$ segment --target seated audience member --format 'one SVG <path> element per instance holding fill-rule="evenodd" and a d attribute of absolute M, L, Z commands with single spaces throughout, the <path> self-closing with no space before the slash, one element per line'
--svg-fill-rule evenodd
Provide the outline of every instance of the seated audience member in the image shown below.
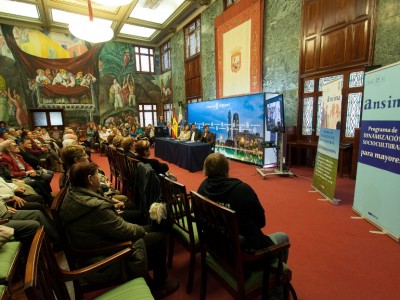
<path fill-rule="evenodd" d="M 181 131 L 179 136 L 178 139 L 182 141 L 186 141 L 190 139 L 191 133 L 189 125 L 186 125 L 182 131 Z"/>
<path fill-rule="evenodd" d="M 102 128 L 99 132 L 99 141 L 101 149 L 102 151 L 107 144 L 108 146 L 108 142 L 107 139 L 110 135 L 111 133 L 110 131 L 105 128 L 107 127 L 102 127 Z"/>
<path fill-rule="evenodd" d="M 3 131 L 1 132 L 0 133 L 0 142 L 5 141 L 9 139 L 10 139 L 9 136 L 8 132 L 7 131 Z"/>
<path fill-rule="evenodd" d="M 125 137 L 129 136 L 129 133 L 131 129 L 131 127 L 129 123 L 125 123 L 123 127 L 122 128 L 122 136 Z"/>
<path fill-rule="evenodd" d="M 172 281 L 167 281 L 166 254 L 166 244 L 167 240 L 165 234 L 158 232 L 146 232 L 148 227 L 145 228 L 139 225 L 126 222 L 123 218 L 118 215 L 114 206 L 106 199 L 97 193 L 99 189 L 100 185 L 98 174 L 98 167 L 92 163 L 83 162 L 72 165 L 69 171 L 71 184 L 64 199 L 61 210 L 61 216 L 64 222 L 67 234 L 72 245 L 79 249 L 90 249 L 107 246 L 112 244 L 129 240 L 135 241 L 143 238 L 146 248 L 149 269 L 153 270 L 153 280 L 149 284 L 155 297 L 159 298 L 172 293 L 178 289 L 180 283 Z M 128 273 L 135 272 L 129 259 L 127 260 Z"/>
<path fill-rule="evenodd" d="M 124 150 L 124 154 L 127 156 L 134 158 L 136 158 L 135 149 L 135 139 L 131 137 L 125 137 L 122 141 L 121 145 Z"/>
<path fill-rule="evenodd" d="M 4 121 L 0 121 L 0 133 L 4 131 L 7 131 L 8 130 L 6 126 L 6 123 Z"/>
<path fill-rule="evenodd" d="M 136 124 L 136 139 L 140 139 L 140 138 L 144 137 L 144 132 L 142 128 L 141 128 L 139 124 Z"/>
<path fill-rule="evenodd" d="M 150 153 L 150 145 L 149 141 L 145 140 L 140 140 L 135 143 L 135 145 L 136 159 L 139 160 L 144 163 L 150 164 L 152 168 L 153 168 L 157 175 L 160 174 L 165 174 L 169 171 L 169 167 L 167 164 L 161 163 L 156 159 L 149 159 Z"/>
<path fill-rule="evenodd" d="M 40 170 L 40 172 L 35 170 L 27 163 L 25 161 L 20 154 L 19 155 L 20 150 L 14 141 L 7 141 L 0 144 L 0 151 L 3 153 L 1 161 L 1 164 L 5 165 L 10 171 L 13 177 L 14 178 L 23 180 L 27 184 L 31 186 L 41 195 L 45 198 L 46 204 L 50 204 L 54 198 L 51 195 L 51 188 L 50 184 L 52 177 L 52 175 Z"/>
<path fill-rule="evenodd" d="M 110 134 L 107 138 L 107 142 L 109 147 L 114 148 L 115 148 L 113 144 L 113 139 L 117 136 L 114 134 Z"/>
<path fill-rule="evenodd" d="M 119 195 L 119 191 L 113 190 L 111 187 L 111 183 L 108 179 L 100 169 L 98 169 L 99 173 L 100 184 L 100 188 L 98 191 L 99 194 L 104 197 L 110 202 L 117 208 L 121 210 L 120 215 L 127 221 L 143 224 L 144 220 L 140 212 L 134 209 L 133 203 L 129 201 L 125 195 Z M 76 145 L 63 148 L 62 152 L 62 156 L 64 163 L 65 161 L 66 173 L 59 179 L 60 187 L 70 187 L 69 173 L 69 169 L 75 164 L 81 162 L 89 162 L 88 157 L 83 146 Z M 109 193 L 111 196 L 107 196 Z"/>
<path fill-rule="evenodd" d="M 190 138 L 188 140 L 192 141 L 196 141 L 197 142 L 201 141 L 202 135 L 201 131 L 196 128 L 196 124 L 192 123 L 191 126 Z"/>
<path fill-rule="evenodd" d="M 215 144 L 215 135 L 209 131 L 209 125 L 204 125 L 204 133 L 203 131 L 201 140 L 203 143 L 207 143 L 213 145 Z"/>
<path fill-rule="evenodd" d="M 144 137 L 146 137 L 149 141 L 151 147 L 154 143 L 155 135 L 155 130 L 153 125 L 152 124 L 148 124 L 148 125 L 145 129 L 144 133 Z"/>
<path fill-rule="evenodd" d="M 239 233 L 245 238 L 245 248 L 256 250 L 276 244 L 289 241 L 288 236 L 284 233 L 280 232 L 267 235 L 264 235 L 261 229 L 266 225 L 265 214 L 264 210 L 254 190 L 247 184 L 236 178 L 229 178 L 229 163 L 226 157 L 220 153 L 212 153 L 205 159 L 203 172 L 208 177 L 203 181 L 198 189 L 198 193 L 218 203 L 235 211 L 238 217 Z M 287 251 L 283 260 L 286 262 L 288 257 Z"/>
<path fill-rule="evenodd" d="M 12 179 L 9 175 L 10 173 L 7 167 L 8 166 L 0 165 L 0 190 L 1 190 L 0 194 L 11 194 L 13 193 L 21 198 L 26 202 L 31 202 L 38 203 L 43 205 L 44 201 L 42 196 L 37 194 L 33 188 L 22 181 L 17 179 Z M 2 158 L 2 153 L 0 151 L 0 162 Z M 17 204 L 23 204 L 19 200 Z M 20 206 L 22 205 L 17 205 Z"/>
<path fill-rule="evenodd" d="M 95 125 L 93 122 L 90 122 L 86 130 L 86 139 L 84 142 L 85 145 L 89 148 L 94 148 L 96 151 L 99 145 L 99 134 Z"/>
<path fill-rule="evenodd" d="M 55 126 L 54 126 L 50 133 L 50 137 L 56 142 L 59 147 L 62 147 L 62 131 L 57 128 L 59 127 Z"/>
<path fill-rule="evenodd" d="M 121 145 L 123 138 L 121 135 L 118 135 L 113 138 L 112 143 L 115 149 L 121 153 L 124 153 L 124 151 Z"/>
<path fill-rule="evenodd" d="M 62 145 L 63 148 L 69 146 L 73 145 L 77 145 L 78 143 L 77 139 L 73 138 L 67 138 L 63 140 Z"/>
<path fill-rule="evenodd" d="M 9 128 L 8 132 L 9 138 L 13 140 L 18 144 L 19 142 L 21 133 L 20 130 L 17 130 L 13 128 Z"/>
<path fill-rule="evenodd" d="M 51 143 L 52 141 L 52 140 L 49 134 L 46 129 L 47 128 L 42 128 L 38 133 L 41 138 L 47 143 Z"/>
<path fill-rule="evenodd" d="M 15 238 L 23 243 L 23 253 L 27 255 L 33 237 L 40 225 L 44 226 L 45 229 L 53 243 L 54 247 L 58 248 L 60 246 L 60 242 L 58 234 L 53 225 L 51 219 L 38 210 L 19 210 L 6 204 L 6 200 L 14 200 L 15 196 L 12 192 L 12 194 L 0 194 L 0 219 L 10 219 L 6 224 L 6 226 L 13 228 Z"/>
<path fill-rule="evenodd" d="M 35 194 L 25 195 L 26 190 L 25 187 L 19 186 L 11 182 L 7 182 L 4 178 L 0 177 L 0 194 L 6 202 L 7 205 L 12 207 L 16 209 L 25 210 L 37 210 L 43 213 L 46 217 L 50 218 L 46 211 L 43 205 L 44 201 L 40 195 Z"/>
<path fill-rule="evenodd" d="M 39 166 L 41 161 L 40 157 L 31 152 L 32 147 L 32 143 L 30 139 L 26 138 L 22 138 L 19 145 L 20 150 L 20 154 L 26 162 L 36 170 L 40 169 L 45 170 Z M 57 155 L 57 165 L 53 160 L 54 166 L 52 167 L 58 171 L 59 169 L 59 164 L 62 164 L 61 160 L 58 156 L 58 153 Z M 54 175 L 53 171 L 47 170 L 44 171 L 50 176 Z"/>

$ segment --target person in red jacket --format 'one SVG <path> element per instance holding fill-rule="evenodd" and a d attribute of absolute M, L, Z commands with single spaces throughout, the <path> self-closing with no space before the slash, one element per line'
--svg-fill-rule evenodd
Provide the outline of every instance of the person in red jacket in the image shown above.
<path fill-rule="evenodd" d="M 49 178 L 45 179 L 47 174 L 40 174 L 41 170 L 36 171 L 27 163 L 25 161 L 20 154 L 19 155 L 20 150 L 17 144 L 13 141 L 8 141 L 0 143 L 0 150 L 3 154 L 2 157 L 1 164 L 7 166 L 11 172 L 13 178 L 21 179 L 27 184 L 31 186 L 41 195 L 45 198 L 46 204 L 50 204 L 52 201 L 50 182 Z"/>

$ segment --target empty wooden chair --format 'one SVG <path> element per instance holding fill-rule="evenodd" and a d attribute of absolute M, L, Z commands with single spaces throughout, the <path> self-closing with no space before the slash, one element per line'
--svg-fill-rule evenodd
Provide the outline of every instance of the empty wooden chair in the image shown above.
<path fill-rule="evenodd" d="M 28 300 L 51 300 L 59 299 L 66 300 L 71 299 L 65 283 L 69 281 L 76 280 L 86 277 L 92 273 L 105 268 L 118 260 L 131 255 L 132 249 L 125 249 L 94 264 L 81 269 L 71 271 L 63 270 L 59 266 L 43 227 L 37 231 L 32 243 L 28 258 L 24 283 L 24 290 Z M 142 300 L 154 299 L 147 284 L 143 278 L 138 278 L 129 281 L 104 293 L 96 299 L 121 299 L 133 297 L 136 299 L 144 299 Z"/>
<path fill-rule="evenodd" d="M 186 293 L 190 294 L 193 289 L 194 275 L 196 259 L 196 253 L 200 252 L 200 247 L 196 225 L 191 215 L 189 199 L 188 195 L 186 191 L 186 187 L 182 184 L 171 180 L 165 176 L 161 176 L 161 185 L 163 200 L 167 206 L 168 221 L 172 225 L 169 237 L 169 244 L 168 267 L 172 266 L 174 244 L 174 240 L 177 239 L 186 249 L 190 253 L 189 274 L 187 281 Z"/>
<path fill-rule="evenodd" d="M 283 250 L 291 246 L 289 243 L 283 243 L 278 245 L 274 245 L 257 251 L 248 251 L 242 250 L 237 217 L 235 211 L 220 205 L 206 198 L 195 192 L 191 191 L 192 203 L 192 207 L 199 234 L 201 250 L 201 291 L 200 298 L 205 299 L 207 284 L 207 273 L 212 274 L 229 293 L 236 299 L 246 299 L 261 295 L 263 299 L 269 299 L 271 293 L 277 291 L 282 291 L 284 299 L 288 299 L 290 291 L 293 298 L 297 299 L 296 294 L 290 282 L 292 275 L 291 271 L 283 261 Z"/>
<path fill-rule="evenodd" d="M 89 275 L 92 273 L 105 268 L 120 259 L 129 256 L 131 253 L 132 249 L 125 249 L 90 266 L 77 270 L 69 271 L 61 269 L 58 264 L 45 233 L 43 226 L 37 231 L 32 243 L 27 262 L 24 283 L 24 290 L 28 300 L 45 300 L 61 299 L 66 300 L 71 299 L 66 286 L 65 282 L 79 279 Z M 104 293 L 96 299 L 120 299 L 132 297 L 142 300 L 154 299 L 147 284 L 143 278 L 138 278 L 129 281 Z"/>

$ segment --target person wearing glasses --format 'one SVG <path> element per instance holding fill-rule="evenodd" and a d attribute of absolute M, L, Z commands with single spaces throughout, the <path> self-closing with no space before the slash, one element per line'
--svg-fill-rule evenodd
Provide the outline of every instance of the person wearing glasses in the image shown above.
<path fill-rule="evenodd" d="M 50 183 L 51 179 L 46 173 L 37 171 L 32 168 L 23 158 L 20 154 L 20 150 L 17 144 L 13 141 L 9 141 L 2 142 L 0 146 L 0 150 L 3 154 L 1 164 L 7 166 L 11 173 L 14 178 L 23 180 L 27 184 L 34 188 L 36 192 L 44 197 L 46 204 L 50 206 L 53 199 L 51 192 L 51 188 Z"/>

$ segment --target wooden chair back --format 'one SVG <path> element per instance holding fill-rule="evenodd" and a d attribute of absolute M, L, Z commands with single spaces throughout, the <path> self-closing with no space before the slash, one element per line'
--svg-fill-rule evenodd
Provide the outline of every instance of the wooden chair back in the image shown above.
<path fill-rule="evenodd" d="M 179 228 L 181 231 L 186 233 L 192 239 L 190 240 L 194 242 L 193 226 L 192 223 L 194 221 L 191 215 L 189 199 L 186 189 L 185 185 L 171 180 L 165 176 L 160 176 L 162 194 L 163 196 L 163 200 L 166 204 L 167 208 L 168 218 L 171 224 Z"/>
<path fill-rule="evenodd" d="M 106 150 L 107 158 L 109 163 L 110 171 L 110 180 L 113 184 L 114 182 L 114 188 L 117 189 L 118 185 L 118 170 L 116 169 L 115 162 L 114 153 L 118 151 L 112 147 L 107 145 Z"/>
<path fill-rule="evenodd" d="M 197 232 L 191 212 L 189 196 L 187 193 L 185 185 L 171 180 L 164 175 L 160 177 L 163 200 L 166 204 L 167 210 L 168 220 L 171 226 L 169 247 L 168 266 L 171 267 L 172 265 L 174 245 L 174 238 L 177 238 L 180 242 L 190 253 L 190 258 L 189 273 L 186 290 L 189 295 L 192 292 L 193 288 L 195 264 L 196 259 L 195 255 L 200 251 Z"/>
<path fill-rule="evenodd" d="M 128 184 L 127 197 L 128 195 L 129 199 L 133 199 L 135 191 L 134 192 L 135 184 L 135 176 L 137 168 L 137 166 L 140 162 L 140 161 L 134 158 L 127 156 L 126 155 L 126 160 L 128 176 Z"/>
<path fill-rule="evenodd" d="M 65 282 L 78 280 L 107 267 L 118 260 L 123 259 L 131 255 L 132 249 L 127 248 L 94 264 L 81 269 L 69 271 L 61 269 L 58 264 L 57 259 L 52 250 L 51 244 L 47 237 L 43 227 L 40 227 L 36 233 L 32 242 L 30 251 L 28 256 L 24 282 L 24 290 L 26 295 L 29 300 L 52 300 L 61 299 L 66 300 L 71 299 L 66 286 Z"/>
<path fill-rule="evenodd" d="M 60 275 L 61 271 L 59 268 L 56 258 L 52 252 L 51 245 L 46 237 L 44 229 L 40 228 L 37 232 L 32 242 L 27 262 L 24 284 L 24 290 L 28 299 L 33 300 L 39 300 L 46 299 L 50 300 L 55 299 L 71 299 L 64 281 Z"/>
<path fill-rule="evenodd" d="M 286 295 L 291 290 L 294 299 L 297 299 L 293 288 L 290 284 L 291 276 L 290 270 L 284 272 L 283 259 L 283 249 L 287 249 L 290 245 L 289 243 L 284 243 L 280 245 L 276 245 L 250 253 L 246 253 L 242 249 L 236 212 L 220 205 L 191 190 L 192 207 L 199 234 L 201 249 L 202 275 L 201 299 L 204 299 L 207 285 L 207 272 L 211 273 L 236 299 L 244 299 L 253 297 L 257 295 L 262 295 L 262 299 L 268 299 L 270 287 L 283 286 Z M 246 266 L 250 263 L 258 267 L 250 274 Z M 257 284 L 248 285 L 248 281 L 257 280 Z M 272 267 L 273 261 L 278 266 Z M 270 280 L 273 274 L 274 281 Z"/>
<path fill-rule="evenodd" d="M 118 169 L 118 175 L 119 185 L 120 189 L 122 183 L 122 194 L 126 194 L 127 190 L 128 190 L 129 180 L 129 172 L 128 168 L 126 155 L 118 151 L 114 151 L 114 164 L 117 171 Z"/>

